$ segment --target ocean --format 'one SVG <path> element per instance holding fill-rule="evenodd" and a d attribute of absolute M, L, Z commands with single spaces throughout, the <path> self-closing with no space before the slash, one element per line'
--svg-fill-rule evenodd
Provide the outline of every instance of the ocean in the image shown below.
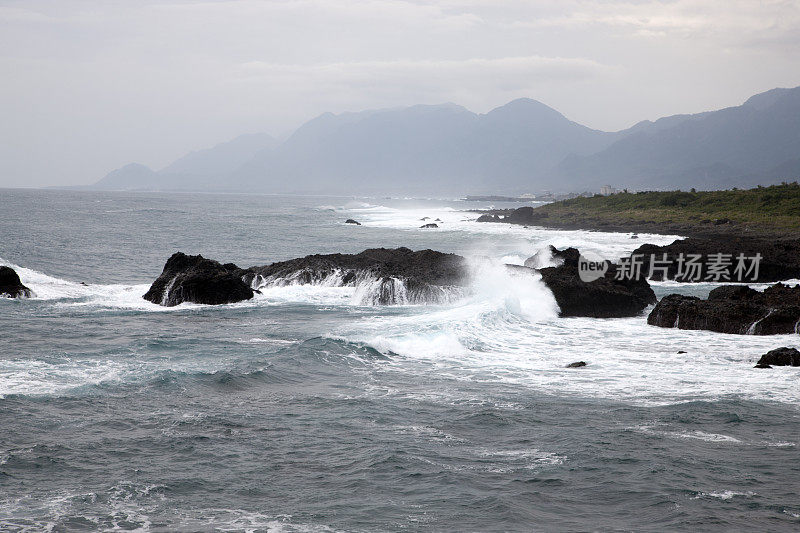
<path fill-rule="evenodd" d="M 0 300 L 0 531 L 725 531 L 742 530 L 797 531 L 800 526 L 800 368 L 753 369 L 757 357 L 773 348 L 800 345 L 797 335 L 758 337 L 656 328 L 646 325 L 646 315 L 621 319 L 559 318 L 554 298 L 540 280 L 511 278 L 501 264 L 519 264 L 548 245 L 571 246 L 614 259 L 645 243 L 666 244 L 677 236 L 565 231 L 476 222 L 469 209 L 494 207 L 488 202 L 424 199 L 0 190 L 0 263 L 12 266 L 36 296 L 27 300 Z M 460 253 L 484 264 L 468 294 L 445 305 L 369 306 L 355 288 L 322 285 L 271 287 L 250 301 L 229 305 L 160 307 L 141 298 L 172 252 L 182 251 L 248 267 L 318 253 L 355 253 L 370 247 L 403 247 Z M 705 296 L 715 285 L 653 283 L 658 297 L 673 292 Z M 419 229 L 423 218 L 440 219 L 439 229 Z M 564 368 L 574 361 L 586 361 L 586 368 Z M 343 224 L 352 217 L 362 226 Z"/>

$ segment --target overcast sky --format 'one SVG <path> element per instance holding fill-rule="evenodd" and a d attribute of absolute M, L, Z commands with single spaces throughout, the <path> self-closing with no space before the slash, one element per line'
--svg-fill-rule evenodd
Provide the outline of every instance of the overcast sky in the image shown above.
<path fill-rule="evenodd" d="M 738 105 L 752 94 L 776 87 L 800 86 L 800 1 L 687 0 L 665 1 L 544 0 L 540 1 L 502 0 L 430 1 L 377 0 L 85 1 L 0 1 L 0 186 L 36 186 L 92 183 L 114 168 L 136 160 L 157 170 L 188 151 L 210 146 L 244 133 L 265 132 L 284 136 L 303 122 L 325 111 L 339 112 L 425 103 L 454 102 L 480 113 L 519 97 L 531 97 L 554 107 L 571 119 L 597 129 L 618 130 L 644 119 Z"/>

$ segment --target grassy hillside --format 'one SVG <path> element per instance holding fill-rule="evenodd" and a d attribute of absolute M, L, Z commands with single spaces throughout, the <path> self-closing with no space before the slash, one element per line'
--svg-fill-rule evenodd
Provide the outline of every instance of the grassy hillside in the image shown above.
<path fill-rule="evenodd" d="M 542 225 L 600 228 L 610 226 L 619 228 L 628 226 L 632 230 L 652 230 L 660 226 L 676 228 L 704 228 L 723 230 L 723 226 L 748 231 L 775 231 L 789 234 L 796 229 L 800 233 L 800 185 L 796 182 L 745 190 L 736 190 L 687 192 L 683 191 L 622 193 L 607 196 L 581 197 L 545 205 L 533 210 L 536 223 Z"/>

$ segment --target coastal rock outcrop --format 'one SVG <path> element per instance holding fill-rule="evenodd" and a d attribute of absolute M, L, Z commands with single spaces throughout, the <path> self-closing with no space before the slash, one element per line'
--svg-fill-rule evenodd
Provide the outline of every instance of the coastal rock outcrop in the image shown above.
<path fill-rule="evenodd" d="M 616 280 L 617 266 L 608 261 L 608 269 L 604 276 L 588 283 L 580 279 L 578 268 L 580 253 L 574 248 L 559 250 L 551 247 L 552 256 L 556 259 L 562 261 L 562 265 L 539 269 L 543 280 L 553 293 L 561 311 L 561 316 L 608 318 L 636 316 L 648 306 L 656 302 L 656 296 L 645 278 Z"/>
<path fill-rule="evenodd" d="M 435 223 L 428 223 L 421 226 L 419 227 L 422 229 L 434 229 L 440 227 Z"/>
<path fill-rule="evenodd" d="M 149 301 L 167 306 L 188 302 L 207 304 L 231 303 L 252 298 L 254 292 L 266 287 L 309 284 L 355 287 L 358 303 L 379 305 L 415 303 L 445 303 L 466 294 L 473 274 L 465 257 L 429 250 L 413 251 L 407 248 L 387 249 L 367 249 L 359 254 L 339 254 L 315 255 L 244 269 L 232 264 L 223 264 L 201 257 L 176 253 L 167 262 L 162 273 L 144 296 Z M 552 248 L 551 253 L 560 265 L 540 269 L 543 281 L 552 291 L 563 316 L 612 317 L 634 316 L 656 300 L 646 280 L 616 280 L 610 275 L 587 284 L 578 277 L 578 250 L 571 248 L 562 251 Z M 535 270 L 523 266 L 507 265 L 512 268 L 534 275 Z"/>
<path fill-rule="evenodd" d="M 655 260 L 658 267 L 653 269 L 652 280 L 662 281 L 664 272 L 661 267 L 666 268 L 667 278 L 685 282 L 705 281 L 709 276 L 709 267 L 714 256 L 721 253 L 727 265 L 723 270 L 725 274 L 719 281 L 737 281 L 766 283 L 800 278 L 800 241 L 791 239 L 773 240 L 735 236 L 728 236 L 712 239 L 693 238 L 679 239 L 666 246 L 644 244 L 631 253 L 642 258 L 642 272 L 648 275 L 650 270 L 651 257 Z M 682 276 L 678 276 L 679 266 L 679 258 L 681 254 L 685 259 L 692 255 L 700 255 L 700 269 L 696 276 L 684 266 Z M 745 258 L 744 266 L 748 269 L 752 266 L 751 258 L 759 254 L 757 279 L 753 279 L 754 271 L 744 273 L 740 281 L 736 270 L 740 253 Z"/>
<path fill-rule="evenodd" d="M 320 284 L 357 287 L 361 302 L 370 304 L 443 303 L 463 293 L 468 280 L 468 270 L 464 257 L 429 250 L 413 251 L 407 248 L 389 249 L 368 249 L 358 254 L 339 254 L 315 255 L 243 269 L 233 264 L 224 264 L 199 256 L 191 256 L 178 252 L 168 259 L 162 272 L 144 296 L 146 300 L 165 306 L 173 306 L 185 302 L 205 304 L 227 304 L 250 299 L 259 288 L 297 284 Z"/>
<path fill-rule="evenodd" d="M 367 249 L 359 254 L 344 254 L 312 255 L 259 267 L 252 267 L 245 272 L 244 280 L 254 288 L 295 284 L 327 284 L 364 288 L 363 303 L 381 304 L 446 302 L 452 297 L 461 293 L 468 282 L 469 274 L 465 259 L 461 256 L 429 250 L 413 251 L 407 248 L 387 249 Z"/>
<path fill-rule="evenodd" d="M 30 298 L 32 293 L 30 289 L 23 284 L 15 270 L 7 266 L 0 266 L 0 297 L 13 298 Z"/>
<path fill-rule="evenodd" d="M 362 224 L 357 221 L 353 219 L 347 219 L 345 222 L 345 224 L 358 225 L 360 226 Z"/>
<path fill-rule="evenodd" d="M 477 220 L 477 222 L 498 222 L 522 225 L 535 225 L 545 219 L 548 215 L 541 211 L 537 211 L 532 207 L 526 206 L 511 210 L 502 210 L 502 215 L 495 213 L 482 214 Z"/>
<path fill-rule="evenodd" d="M 706 300 L 691 296 L 671 294 L 661 299 L 647 318 L 648 324 L 656 326 L 692 330 L 706 330 L 724 333 L 763 335 L 800 333 L 800 284 L 793 287 L 778 283 L 761 292 L 746 286 L 736 285 L 723 286 L 712 290 Z"/>
<path fill-rule="evenodd" d="M 243 279 L 244 271 L 233 264 L 221 264 L 216 261 L 202 257 L 201 255 L 191 256 L 179 252 L 172 255 L 167 261 L 161 274 L 154 282 L 143 298 L 151 302 L 169 307 L 178 305 L 185 302 L 213 305 L 232 303 L 253 298 L 254 290 Z"/>
<path fill-rule="evenodd" d="M 794 348 L 782 347 L 770 351 L 763 355 L 761 357 L 757 363 L 755 368 L 771 368 L 771 366 L 800 366 L 800 351 Z"/>

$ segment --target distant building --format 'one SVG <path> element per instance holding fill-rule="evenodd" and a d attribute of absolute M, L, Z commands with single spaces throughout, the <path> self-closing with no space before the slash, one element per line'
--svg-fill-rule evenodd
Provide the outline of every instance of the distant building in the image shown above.
<path fill-rule="evenodd" d="M 606 196 L 610 195 L 615 194 L 619 191 L 609 185 L 605 185 L 601 187 L 600 192 L 601 195 Z"/>

